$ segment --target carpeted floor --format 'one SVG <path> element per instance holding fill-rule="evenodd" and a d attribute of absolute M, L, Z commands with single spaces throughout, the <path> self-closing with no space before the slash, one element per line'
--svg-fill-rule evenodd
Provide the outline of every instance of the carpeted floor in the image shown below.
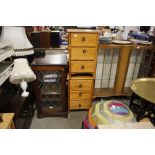
<path fill-rule="evenodd" d="M 87 111 L 74 111 L 69 113 L 68 118 L 58 117 L 50 117 L 39 119 L 37 117 L 35 112 L 35 115 L 32 121 L 31 128 L 32 129 L 81 129 L 82 121 L 86 115 L 87 113 Z"/>

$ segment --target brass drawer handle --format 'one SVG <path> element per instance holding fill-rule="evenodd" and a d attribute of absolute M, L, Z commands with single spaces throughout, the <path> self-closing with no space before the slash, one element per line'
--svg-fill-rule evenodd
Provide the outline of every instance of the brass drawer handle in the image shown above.
<path fill-rule="evenodd" d="M 86 67 L 83 65 L 82 64 L 81 69 L 84 69 Z"/>
<path fill-rule="evenodd" d="M 82 88 L 82 84 L 81 85 L 80 83 L 79 88 Z"/>
<path fill-rule="evenodd" d="M 79 107 L 81 107 L 81 104 L 79 104 Z"/>
<path fill-rule="evenodd" d="M 82 37 L 82 41 L 86 41 L 86 38 L 84 37 Z"/>
<path fill-rule="evenodd" d="M 83 96 L 82 95 L 81 91 L 79 94 L 79 97 Z"/>
<path fill-rule="evenodd" d="M 84 55 L 87 51 L 85 50 L 83 50 Z"/>

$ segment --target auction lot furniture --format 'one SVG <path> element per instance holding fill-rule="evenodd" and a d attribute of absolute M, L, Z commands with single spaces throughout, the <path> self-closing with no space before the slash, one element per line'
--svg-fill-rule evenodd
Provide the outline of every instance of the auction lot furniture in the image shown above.
<path fill-rule="evenodd" d="M 35 95 L 36 104 L 37 106 L 38 118 L 54 116 L 60 116 L 67 117 L 68 115 L 67 95 L 66 83 L 67 75 L 67 58 L 66 54 L 53 54 L 49 55 L 44 56 L 46 57 L 40 58 L 35 58 L 32 63 L 31 66 L 37 77 L 37 80 L 33 82 L 33 87 Z"/>
<path fill-rule="evenodd" d="M 132 92 L 133 92 L 131 96 L 130 104 L 129 106 L 131 110 L 135 113 L 137 121 L 139 121 L 144 118 L 146 117 L 150 119 L 150 120 L 155 126 L 155 78 L 140 78 L 142 79 L 137 79 L 133 81 L 132 80 L 131 86 Z"/>
<path fill-rule="evenodd" d="M 148 74 L 152 76 L 151 65 L 155 49 L 155 45 L 148 45 L 136 44 L 138 45 L 132 44 L 126 45 L 120 44 L 122 45 L 112 43 L 110 44 L 99 44 L 96 73 L 95 84 L 94 94 L 93 97 L 117 96 L 124 95 L 131 95 L 130 82 L 135 79 L 144 77 L 148 77 Z"/>
<path fill-rule="evenodd" d="M 99 31 L 95 30 L 84 30 L 74 29 L 70 29 L 67 31 L 69 34 L 69 44 L 68 48 L 69 54 L 69 82 L 68 87 L 69 101 L 68 99 L 69 105 L 69 110 L 87 109 L 91 106 L 94 87 L 94 81 L 96 73 L 96 65 L 98 46 L 98 35 Z"/>

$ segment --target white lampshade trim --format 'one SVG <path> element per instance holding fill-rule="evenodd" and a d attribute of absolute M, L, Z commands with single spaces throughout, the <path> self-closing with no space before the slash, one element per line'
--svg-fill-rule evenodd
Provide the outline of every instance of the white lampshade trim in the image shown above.
<path fill-rule="evenodd" d="M 33 50 L 25 51 L 20 51 L 22 52 L 18 51 L 17 53 L 16 49 L 13 55 L 14 56 L 21 56 L 30 55 L 34 54 L 34 51 Z"/>
<path fill-rule="evenodd" d="M 4 26 L 3 28 L 2 26 L 2 31 L 0 39 L 0 42 L 6 42 L 12 44 L 15 52 L 14 55 L 15 56 L 21 56 L 30 55 L 34 53 L 33 49 L 32 49 L 33 47 L 28 39 L 26 35 L 25 28 L 26 27 L 16 26 Z"/>

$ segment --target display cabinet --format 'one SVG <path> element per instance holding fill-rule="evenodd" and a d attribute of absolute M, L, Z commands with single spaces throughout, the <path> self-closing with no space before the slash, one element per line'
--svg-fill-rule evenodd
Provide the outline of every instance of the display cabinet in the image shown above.
<path fill-rule="evenodd" d="M 126 45 L 120 44 L 116 44 L 110 43 L 112 44 L 99 44 L 99 49 L 97 63 L 96 76 L 95 81 L 95 85 L 93 97 L 95 98 L 98 97 L 102 97 L 131 95 L 131 91 L 130 86 L 131 81 L 138 78 L 147 77 L 153 77 L 153 70 L 155 47 L 154 45 L 132 44 Z"/>
<path fill-rule="evenodd" d="M 37 80 L 33 82 L 33 86 L 35 94 L 36 105 L 37 105 L 38 118 L 53 116 L 61 116 L 66 117 L 68 116 L 67 95 L 66 91 L 67 67 L 67 58 L 66 54 L 54 54 L 52 55 L 47 55 L 43 58 L 35 58 L 32 63 L 31 66 L 37 77 Z"/>

